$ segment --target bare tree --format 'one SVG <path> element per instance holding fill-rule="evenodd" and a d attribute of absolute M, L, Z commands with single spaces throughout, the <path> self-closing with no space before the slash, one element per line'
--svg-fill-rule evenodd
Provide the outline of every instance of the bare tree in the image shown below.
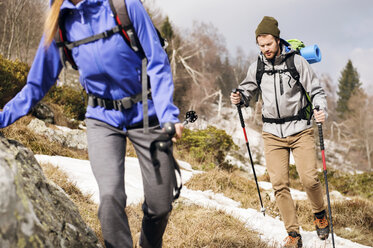
<path fill-rule="evenodd" d="M 47 5 L 47 1 L 41 0 L 3 0 L 1 3 L 1 14 L 0 31 L 1 35 L 0 46 L 0 52 L 8 59 L 19 59 L 25 62 L 30 62 L 33 56 L 32 57 L 31 51 L 36 50 L 37 45 L 42 33 L 42 26 L 44 17 L 44 13 Z"/>
<path fill-rule="evenodd" d="M 172 50 L 170 60 L 176 87 L 176 94 L 182 94 L 181 105 L 187 104 L 189 109 L 196 109 L 208 115 L 210 109 L 209 105 L 216 102 L 221 105 L 222 99 L 221 90 L 218 83 L 222 74 L 221 71 L 222 59 L 227 56 L 227 51 L 225 47 L 225 42 L 218 33 L 216 28 L 210 24 L 201 23 L 195 22 L 192 31 L 183 31 L 184 36 L 179 35 L 176 30 L 176 37 L 172 42 Z"/>
<path fill-rule="evenodd" d="M 347 152 L 344 156 L 357 165 L 357 169 L 365 169 L 372 170 L 373 140 L 373 129 L 371 128 L 373 124 L 373 102 L 372 104 L 373 97 L 369 97 L 362 89 L 357 89 L 352 94 L 348 102 L 348 106 L 350 110 L 346 113 L 345 119 L 339 123 L 334 121 L 331 126 L 331 136 L 330 138 L 335 140 L 340 144 L 347 148 Z"/>

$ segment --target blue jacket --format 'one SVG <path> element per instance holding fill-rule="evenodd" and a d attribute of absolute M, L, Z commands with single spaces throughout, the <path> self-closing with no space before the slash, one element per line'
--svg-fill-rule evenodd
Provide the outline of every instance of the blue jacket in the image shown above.
<path fill-rule="evenodd" d="M 79 68 L 80 82 L 87 92 L 103 98 L 114 99 L 119 99 L 141 93 L 141 57 L 129 47 L 118 33 L 109 37 L 75 47 L 72 51 L 73 57 Z M 150 81 L 152 93 L 152 100 L 148 100 L 149 108 L 149 118 L 157 117 L 160 123 L 171 122 L 176 123 L 179 110 L 172 102 L 174 85 L 167 55 L 161 46 L 155 29 L 147 13 L 139 0 L 125 0 L 129 16 L 148 60 L 147 71 Z M 5 105 L 3 110 L 0 114 L 0 127 L 6 127 L 21 117 L 29 113 L 30 109 L 42 98 L 56 81 L 62 67 L 60 61 L 58 49 L 54 40 L 48 49 L 44 45 L 44 38 L 42 38 L 27 79 L 27 84 L 14 98 Z M 108 0 L 84 0 L 75 6 L 70 1 L 65 0 L 61 7 L 61 11 L 70 11 L 65 20 L 66 37 L 70 41 L 75 41 L 106 31 L 116 25 Z M 87 106 L 86 117 L 103 121 L 115 127 L 125 130 L 129 126 L 143 121 L 142 105 L 140 101 L 130 109 L 121 112 L 116 110 L 107 110 L 99 106 L 95 107 Z"/>

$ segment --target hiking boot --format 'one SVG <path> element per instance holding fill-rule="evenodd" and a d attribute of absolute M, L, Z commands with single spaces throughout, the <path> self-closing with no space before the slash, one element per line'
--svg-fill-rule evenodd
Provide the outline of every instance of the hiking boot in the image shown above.
<path fill-rule="evenodd" d="M 329 225 L 325 211 L 322 212 L 318 214 L 315 214 L 314 218 L 314 222 L 316 229 L 317 234 L 320 239 L 323 240 L 327 239 L 329 235 Z"/>
<path fill-rule="evenodd" d="M 296 232 L 293 231 L 288 233 L 289 236 L 285 238 L 284 243 L 285 241 L 283 248 L 301 248 L 302 246 L 302 240 L 301 235 Z"/>

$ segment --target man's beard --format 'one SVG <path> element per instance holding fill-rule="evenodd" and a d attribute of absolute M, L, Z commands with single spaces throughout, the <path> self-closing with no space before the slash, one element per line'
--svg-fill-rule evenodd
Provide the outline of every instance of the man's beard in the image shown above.
<path fill-rule="evenodd" d="M 271 60 L 275 59 L 275 57 L 279 55 L 280 46 L 279 48 L 279 45 L 275 52 L 271 53 L 271 57 L 267 57 L 267 56 L 268 55 L 264 54 L 266 58 L 266 59 Z"/>

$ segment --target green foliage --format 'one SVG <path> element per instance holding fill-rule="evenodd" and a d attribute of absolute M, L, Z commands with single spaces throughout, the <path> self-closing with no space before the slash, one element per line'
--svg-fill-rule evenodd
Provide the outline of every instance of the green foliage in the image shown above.
<path fill-rule="evenodd" d="M 167 16 L 163 23 L 161 28 L 161 32 L 164 38 L 168 40 L 169 41 L 171 41 L 172 40 L 174 36 L 173 29 L 168 17 Z"/>
<path fill-rule="evenodd" d="M 373 172 L 367 173 L 369 172 L 358 174 L 352 174 L 344 172 L 328 169 L 327 172 L 328 183 L 330 190 L 336 190 L 344 195 L 349 196 L 358 196 L 362 197 L 366 199 L 373 200 L 373 190 L 372 192 L 373 184 Z M 296 169 L 296 166 L 291 164 L 289 167 L 289 178 L 291 187 L 300 190 L 305 190 L 300 182 L 299 176 Z M 324 174 L 323 170 L 317 174 L 319 179 L 324 186 L 325 183 Z M 265 177 L 261 179 L 269 181 L 269 176 L 265 174 Z"/>
<path fill-rule="evenodd" d="M 337 107 L 336 109 L 340 118 L 344 119 L 344 117 L 345 113 L 349 112 L 348 103 L 349 100 L 351 96 L 355 90 L 360 88 L 361 84 L 357 70 L 353 66 L 351 60 L 348 60 L 348 62 L 345 67 L 341 73 L 341 77 L 339 80 L 338 91 L 337 93 L 339 98 L 337 102 Z"/>
<path fill-rule="evenodd" d="M 293 180 L 299 179 L 299 177 L 298 173 L 296 169 L 296 166 L 294 164 L 290 164 L 289 167 L 289 178 L 291 179 L 295 179 Z"/>
<path fill-rule="evenodd" d="M 27 76 L 29 69 L 28 65 L 24 63 L 17 61 L 12 61 L 5 59 L 0 55 L 0 108 L 3 108 L 5 104 L 15 96 L 23 87 L 26 84 Z"/>
<path fill-rule="evenodd" d="M 328 182 L 331 187 L 336 190 L 345 195 L 350 196 L 360 196 L 373 201 L 373 190 L 372 192 L 373 184 L 373 172 L 368 173 L 354 174 L 345 173 L 333 170 L 328 170 L 327 172 Z M 320 181 L 324 182 L 324 177 L 323 172 L 319 172 L 319 177 Z"/>
<path fill-rule="evenodd" d="M 223 95 L 224 99 L 229 99 L 229 97 L 232 91 L 232 89 L 236 87 L 236 82 L 232 65 L 231 65 L 228 57 L 225 57 L 224 63 L 223 64 L 218 56 L 217 59 L 215 63 L 216 68 L 219 68 L 220 73 L 221 72 L 220 76 L 217 77 L 217 84 L 221 90 Z"/>
<path fill-rule="evenodd" d="M 188 152 L 194 158 L 201 163 L 207 163 L 209 168 L 213 168 L 216 166 L 225 166 L 224 161 L 227 154 L 231 149 L 237 150 L 239 148 L 234 143 L 231 137 L 223 130 L 218 129 L 212 126 L 208 126 L 207 129 L 201 130 L 192 130 L 186 129 L 184 130 L 182 139 L 177 143 L 177 149 Z"/>
<path fill-rule="evenodd" d="M 166 49 L 166 54 L 167 52 L 168 57 L 170 57 L 172 52 L 172 44 L 171 42 L 174 38 L 174 34 L 173 29 L 168 17 L 167 16 L 163 23 L 160 31 L 163 38 L 169 43 Z"/>
<path fill-rule="evenodd" d="M 64 114 L 69 117 L 79 120 L 84 120 L 85 116 L 86 108 L 86 101 L 87 97 L 86 94 L 67 86 L 60 86 L 62 87 L 53 86 L 45 97 L 45 101 L 55 103 L 59 105 L 62 105 L 64 110 Z"/>

